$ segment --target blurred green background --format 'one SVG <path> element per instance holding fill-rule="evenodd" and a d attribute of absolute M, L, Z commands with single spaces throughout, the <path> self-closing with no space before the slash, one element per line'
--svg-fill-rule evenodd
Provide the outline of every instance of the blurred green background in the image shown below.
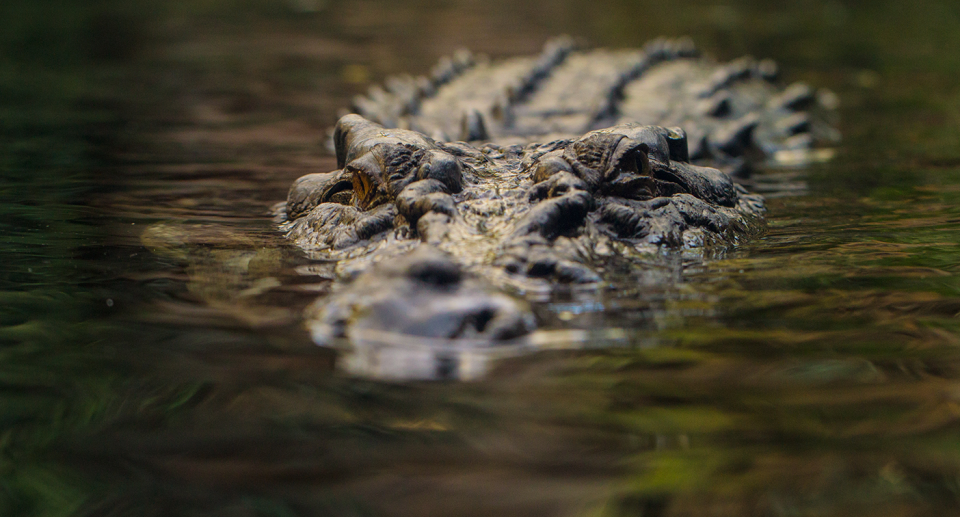
<path fill-rule="evenodd" d="M 954 515 L 960 513 L 958 282 L 960 162 L 960 3 L 945 1 L 692 1 L 688 2 L 566 1 L 184 0 L 179 2 L 17 0 L 0 3 L 0 515 L 482 515 L 494 512 L 523 515 Z M 654 37 L 689 35 L 704 52 L 724 61 L 744 54 L 777 59 L 788 81 L 801 80 L 839 93 L 842 143 L 835 161 L 803 173 L 807 195 L 770 201 L 769 237 L 691 274 L 666 309 L 667 326 L 652 332 L 669 347 L 541 356 L 517 361 L 487 382 L 468 386 L 396 386 L 356 381 L 330 372 L 331 357 L 313 349 L 289 308 L 268 328 L 255 326 L 232 297 L 215 311 L 176 262 L 149 254 L 140 242 L 140 228 L 162 220 L 198 224 L 268 240 L 272 228 L 264 214 L 297 175 L 332 166 L 321 140 L 350 98 L 393 73 L 425 73 L 438 58 L 461 46 L 496 57 L 534 52 L 550 37 L 566 33 L 594 46 L 635 47 Z M 628 301 L 615 299 L 603 324 L 631 321 Z M 248 306 L 255 313 L 306 303 L 302 297 Z"/>

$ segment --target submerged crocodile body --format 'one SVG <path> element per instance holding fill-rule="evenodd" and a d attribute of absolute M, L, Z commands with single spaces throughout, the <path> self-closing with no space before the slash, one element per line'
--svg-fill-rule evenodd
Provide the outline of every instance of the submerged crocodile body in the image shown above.
<path fill-rule="evenodd" d="M 309 309 L 306 318 L 318 343 L 369 335 L 398 334 L 448 342 L 491 343 L 520 339 L 536 327 L 524 303 L 502 292 L 548 292 L 562 284 L 593 285 L 602 281 L 605 260 L 626 260 L 665 249 L 729 246 L 761 229 L 764 201 L 730 178 L 744 176 L 751 166 L 808 154 L 834 137 L 824 115 L 832 99 L 801 84 L 778 88 L 775 63 L 744 58 L 722 65 L 699 57 L 688 40 L 653 42 L 640 51 L 577 50 L 568 38 L 549 41 L 541 55 L 493 62 L 462 52 L 436 65 L 429 78 L 396 77 L 354 101 L 355 112 L 340 119 L 333 135 L 339 170 L 303 176 L 292 186 L 286 203 L 277 210 L 282 231 L 313 258 L 337 261 L 344 278 L 357 277 Z"/>

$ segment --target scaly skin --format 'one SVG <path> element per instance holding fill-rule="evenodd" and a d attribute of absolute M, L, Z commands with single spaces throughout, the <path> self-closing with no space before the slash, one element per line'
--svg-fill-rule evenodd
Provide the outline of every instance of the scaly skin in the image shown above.
<path fill-rule="evenodd" d="M 760 159 L 775 163 L 787 156 L 795 163 L 797 154 L 810 159 L 804 152 L 839 138 L 826 114 L 836 102 L 835 97 L 798 82 L 782 89 L 777 86 L 778 67 L 773 61 L 744 57 L 722 65 L 701 57 L 688 39 L 651 41 L 642 50 L 577 50 L 570 38 L 558 38 L 547 43 L 541 55 L 494 62 L 463 51 L 437 65 L 429 77 L 395 77 L 354 100 L 354 112 L 385 126 L 412 129 L 441 141 L 493 142 L 501 144 L 545 142 L 561 138 L 576 138 L 589 131 L 630 122 L 669 127 L 681 126 L 689 135 L 690 159 L 738 171 L 743 163 Z"/>
<path fill-rule="evenodd" d="M 340 118 L 333 135 L 339 170 L 298 178 L 279 214 L 282 230 L 300 247 L 316 258 L 340 260 L 341 270 L 363 274 L 313 306 L 306 316 L 318 341 L 350 336 L 352 328 L 444 339 L 478 338 L 493 342 L 520 337 L 534 329 L 525 305 L 499 293 L 497 289 L 548 290 L 559 284 L 596 284 L 602 280 L 596 265 L 603 257 L 635 255 L 664 247 L 728 246 L 759 231 L 764 209 L 762 197 L 750 194 L 720 168 L 743 175 L 748 166 L 776 160 L 780 152 L 808 152 L 834 138 L 822 100 L 831 98 L 800 84 L 778 90 L 774 63 L 744 58 L 722 66 L 698 57 L 688 41 L 654 42 L 639 51 L 577 51 L 568 39 L 551 41 L 540 56 L 492 63 L 464 52 L 440 63 L 429 78 L 399 78 L 355 101 L 357 113 Z M 417 308 L 401 310 L 412 299 Z"/>

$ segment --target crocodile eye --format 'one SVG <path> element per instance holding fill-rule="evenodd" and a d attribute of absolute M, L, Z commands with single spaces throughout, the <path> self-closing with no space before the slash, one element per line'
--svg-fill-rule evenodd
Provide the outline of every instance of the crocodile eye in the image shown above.
<path fill-rule="evenodd" d="M 353 189 L 357 199 L 362 209 L 369 201 L 373 190 L 373 186 L 366 174 L 361 171 L 355 170 L 350 170 L 353 173 L 352 180 Z"/>
<path fill-rule="evenodd" d="M 689 151 L 687 134 L 682 128 L 678 127 L 668 128 L 666 135 L 668 146 L 670 160 L 674 161 L 689 162 Z"/>
<path fill-rule="evenodd" d="M 629 173 L 643 175 L 649 175 L 648 146 L 628 138 L 621 140 L 613 154 L 616 163 L 615 167 L 618 172 L 623 173 Z"/>
<path fill-rule="evenodd" d="M 375 159 L 372 155 L 368 154 L 347 164 L 344 170 L 351 175 L 351 180 L 354 193 L 358 203 L 359 208 L 365 210 L 373 207 L 378 197 L 380 171 Z"/>
<path fill-rule="evenodd" d="M 622 158 L 617 165 L 617 170 L 623 173 L 632 173 L 636 174 L 639 169 L 637 162 L 637 156 L 633 153 L 631 153 L 622 157 Z"/>

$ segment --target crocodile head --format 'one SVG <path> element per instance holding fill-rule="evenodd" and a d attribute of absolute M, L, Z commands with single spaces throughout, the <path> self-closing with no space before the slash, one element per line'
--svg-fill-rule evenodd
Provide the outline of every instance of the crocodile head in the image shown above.
<path fill-rule="evenodd" d="M 334 134 L 341 169 L 302 177 L 292 187 L 285 207 L 283 228 L 300 247 L 321 258 L 342 258 L 345 264 L 369 256 L 377 265 L 344 286 L 338 294 L 318 302 L 306 317 L 318 342 L 374 331 L 444 339 L 484 339 L 492 342 L 519 337 L 533 329 L 526 305 L 497 290 L 513 287 L 522 290 L 560 283 L 590 284 L 602 280 L 593 258 L 612 249 L 691 245 L 743 234 L 762 210 L 761 198 L 744 193 L 723 171 L 686 163 L 686 136 L 681 129 L 627 124 L 589 132 L 578 138 L 517 147 L 489 145 L 479 149 L 462 143 L 440 143 L 411 130 L 389 129 L 352 114 L 341 119 Z"/>
<path fill-rule="evenodd" d="M 279 213 L 282 231 L 312 258 L 335 261 L 346 274 L 335 295 L 317 301 L 306 317 L 318 342 L 382 333 L 493 344 L 529 333 L 533 327 L 527 306 L 504 293 L 550 292 L 565 284 L 594 285 L 602 282 L 605 261 L 648 257 L 662 248 L 727 247 L 762 227 L 763 200 L 733 181 L 726 171 L 741 174 L 750 167 L 795 151 L 811 158 L 818 142 L 829 141 L 835 131 L 823 116 L 823 97 L 802 84 L 783 89 L 775 86 L 776 65 L 747 58 L 723 65 L 699 58 L 686 41 L 654 43 L 641 51 L 575 51 L 567 39 L 549 44 L 541 56 L 494 63 L 466 58 L 437 68 L 430 78 L 398 79 L 354 102 L 358 113 L 341 117 L 332 135 L 339 169 L 305 176 L 296 181 Z M 457 127 L 464 142 L 450 140 Z"/>

